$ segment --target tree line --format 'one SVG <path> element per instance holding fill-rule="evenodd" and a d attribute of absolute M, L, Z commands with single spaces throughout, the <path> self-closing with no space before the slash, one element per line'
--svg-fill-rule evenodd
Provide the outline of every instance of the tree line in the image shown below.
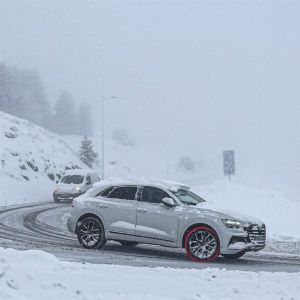
<path fill-rule="evenodd" d="M 46 95 L 43 83 L 37 70 L 27 70 L 15 68 L 0 62 L 0 110 L 18 117 L 23 118 L 43 127 L 60 134 L 67 134 L 92 135 L 92 119 L 89 105 L 85 101 L 76 107 L 74 99 L 70 93 L 66 91 L 62 92 L 53 106 L 50 105 Z"/>

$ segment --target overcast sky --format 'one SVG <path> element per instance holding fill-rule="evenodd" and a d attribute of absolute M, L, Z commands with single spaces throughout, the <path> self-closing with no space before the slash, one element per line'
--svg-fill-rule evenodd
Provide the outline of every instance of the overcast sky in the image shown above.
<path fill-rule="evenodd" d="M 300 83 L 300 5 L 299 1 L 155 1 L 61 1 L 44 1 L 0 0 L 0 60 L 12 65 L 38 69 L 45 84 L 49 100 L 53 102 L 62 90 L 67 89 L 79 101 L 87 101 L 95 106 L 95 115 L 100 122 L 100 96 L 116 95 L 119 99 L 106 105 L 107 131 L 117 127 L 125 127 L 138 141 L 142 138 L 176 148 L 183 153 L 218 153 L 223 149 L 232 148 L 237 149 L 245 160 L 250 159 L 248 168 L 255 163 L 257 168 L 260 163 L 257 157 L 265 157 L 269 165 L 273 163 L 284 173 L 292 173 L 294 178 L 300 175 Z"/>

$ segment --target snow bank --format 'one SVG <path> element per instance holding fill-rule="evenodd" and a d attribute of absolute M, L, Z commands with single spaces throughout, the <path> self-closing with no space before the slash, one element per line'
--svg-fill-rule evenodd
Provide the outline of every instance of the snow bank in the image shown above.
<path fill-rule="evenodd" d="M 46 201 L 51 199 L 54 182 L 63 171 L 67 168 L 87 168 L 79 159 L 76 154 L 59 136 L 29 122 L 4 113 L 0 111 L 0 191 L 1 195 L 0 202 L 0 206 L 4 205 L 27 202 L 42 201 Z"/>
<path fill-rule="evenodd" d="M 193 190 L 207 200 L 209 207 L 213 209 L 227 211 L 232 210 L 247 215 L 251 215 L 264 221 L 267 227 L 267 235 L 268 239 L 291 241 L 300 241 L 300 228 L 299 223 L 300 201 L 300 196 L 299 192 L 291 190 L 289 191 L 281 191 L 260 189 L 245 186 L 235 181 L 229 182 L 226 180 L 221 180 L 210 184 L 201 186 L 194 187 Z"/>
<path fill-rule="evenodd" d="M 0 249 L 0 299 L 32 300 L 63 299 L 84 299 L 88 300 L 97 299 L 122 299 L 141 300 L 168 299 L 172 300 L 181 299 L 239 299 L 300 299 L 300 273 L 271 273 L 263 272 L 259 273 L 207 268 L 202 270 L 190 269 L 148 268 L 140 268 L 124 266 L 96 265 L 65 262 L 60 261 L 53 256 L 40 251 L 26 251 L 22 252 L 10 249 L 6 250 Z"/>

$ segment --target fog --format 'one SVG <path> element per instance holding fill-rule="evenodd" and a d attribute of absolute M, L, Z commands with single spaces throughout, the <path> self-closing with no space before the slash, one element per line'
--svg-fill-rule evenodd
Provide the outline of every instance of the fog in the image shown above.
<path fill-rule="evenodd" d="M 0 61 L 11 65 L 37 69 L 43 78 L 49 102 L 54 102 L 62 90 L 68 90 L 78 102 L 86 101 L 93 105 L 95 134 L 100 136 L 101 96 L 117 96 L 116 101 L 106 101 L 106 133 L 108 137 L 114 128 L 126 128 L 130 136 L 138 143 L 157 144 L 181 155 L 189 155 L 203 159 L 214 168 L 215 176 L 222 176 L 222 150 L 235 148 L 237 156 L 237 172 L 245 181 L 259 183 L 263 182 L 297 186 L 300 174 L 300 39 L 300 1 L 93 1 L 1 1 L 0 13 Z"/>

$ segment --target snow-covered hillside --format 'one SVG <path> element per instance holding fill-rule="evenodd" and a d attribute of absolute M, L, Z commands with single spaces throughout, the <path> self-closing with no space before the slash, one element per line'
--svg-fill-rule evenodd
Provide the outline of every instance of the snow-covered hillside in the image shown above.
<path fill-rule="evenodd" d="M 15 203 L 39 201 L 45 201 L 51 199 L 51 192 L 55 181 L 66 168 L 87 168 L 78 158 L 76 154 L 59 136 L 29 122 L 4 113 L 0 111 L 0 193 L 1 191 L 0 205 Z"/>

